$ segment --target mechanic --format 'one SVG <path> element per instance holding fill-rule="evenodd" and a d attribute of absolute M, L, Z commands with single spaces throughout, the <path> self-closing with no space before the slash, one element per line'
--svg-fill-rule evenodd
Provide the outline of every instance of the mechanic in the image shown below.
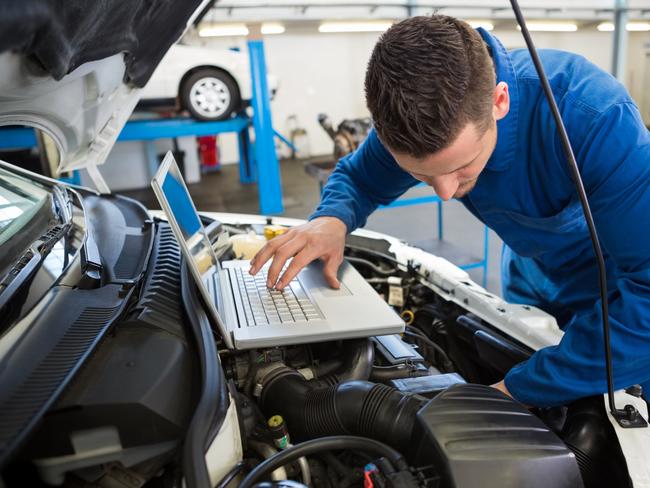
<path fill-rule="evenodd" d="M 420 181 L 428 183 L 442 200 L 459 199 L 470 212 L 500 235 L 504 243 L 502 259 L 503 296 L 509 302 L 535 305 L 556 317 L 564 335 L 559 345 L 541 349 L 509 371 L 504 380 L 494 386 L 524 404 L 539 407 L 563 405 L 578 398 L 606 392 L 606 381 L 597 266 L 588 231 L 552 116 L 530 56 L 526 50 L 507 51 L 498 39 L 490 34 L 449 16 L 413 17 L 394 25 L 378 40 L 368 64 L 365 81 L 366 101 L 375 127 L 357 151 L 341 159 L 325 187 L 320 205 L 308 222 L 269 242 L 252 261 L 252 274 L 273 256 L 268 285 L 281 289 L 304 266 L 318 257 L 323 260 L 326 279 L 331 286 L 338 287 L 336 273 L 343 256 L 346 233 L 364 225 L 369 214 L 380 205 L 388 204 Z M 615 389 L 637 384 L 650 387 L 650 136 L 632 99 L 618 81 L 577 54 L 545 49 L 539 53 L 564 120 L 581 173 L 606 261 Z M 296 256 L 282 276 L 278 276 L 286 259 Z"/>

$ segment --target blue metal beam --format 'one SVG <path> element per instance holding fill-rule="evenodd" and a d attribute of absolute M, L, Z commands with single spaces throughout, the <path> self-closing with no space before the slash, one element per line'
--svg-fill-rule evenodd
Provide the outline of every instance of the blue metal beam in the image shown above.
<path fill-rule="evenodd" d="M 379 206 L 379 208 L 392 208 L 423 204 L 426 203 L 437 203 L 442 201 L 438 196 L 433 196 L 428 196 L 418 197 L 399 199 L 392 202 L 388 205 L 384 206 L 384 205 Z"/>
<path fill-rule="evenodd" d="M 229 120 L 210 122 L 200 122 L 193 119 L 185 118 L 140 120 L 134 120 L 127 123 L 118 137 L 118 141 L 147 140 L 179 137 L 186 136 L 202 136 L 213 135 L 221 133 L 232 132 L 238 133 L 248 126 L 250 120 L 245 117 L 238 117 Z"/>
<path fill-rule="evenodd" d="M 37 142 L 34 130 L 30 128 L 18 127 L 8 127 L 4 128 L 0 128 L 0 149 L 11 149 L 28 148 L 36 146 Z"/>
<path fill-rule="evenodd" d="M 118 141 L 149 140 L 187 136 L 199 136 L 212 135 L 229 132 L 239 133 L 249 126 L 250 120 L 245 117 L 241 116 L 229 120 L 210 122 L 201 122 L 188 118 L 138 120 L 128 121 L 118 137 Z M 9 128 L 0 128 L 0 149 L 13 148 L 26 148 L 36 146 L 36 138 L 33 129 L 24 127 L 11 127 Z"/>
<path fill-rule="evenodd" d="M 239 132 L 238 136 L 239 158 L 239 166 L 240 184 L 248 184 L 255 183 L 257 180 L 256 166 L 255 166 L 253 145 L 250 139 L 248 128 Z"/>
<path fill-rule="evenodd" d="M 274 130 L 272 124 L 268 83 L 267 84 L 264 44 L 261 39 L 250 39 L 248 45 L 253 93 L 251 103 L 253 110 L 253 124 L 255 132 L 255 156 L 257 170 L 260 211 L 263 215 L 283 213 L 282 192 L 279 164 L 275 151 L 274 140 Z"/>
<path fill-rule="evenodd" d="M 277 138 L 291 149 L 295 154 L 296 150 L 296 146 L 284 136 L 280 133 L 274 129 L 274 133 Z"/>

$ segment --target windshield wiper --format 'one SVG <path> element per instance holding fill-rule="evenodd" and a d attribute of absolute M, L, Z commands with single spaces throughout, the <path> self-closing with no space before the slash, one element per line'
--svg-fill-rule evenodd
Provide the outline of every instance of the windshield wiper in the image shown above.
<path fill-rule="evenodd" d="M 30 279 L 44 258 L 52 249 L 68 232 L 71 226 L 70 222 L 63 224 L 58 224 L 51 228 L 42 236 L 31 244 L 29 247 L 9 270 L 0 283 L 0 309 L 4 306 L 17 290 Z"/>
<path fill-rule="evenodd" d="M 52 194 L 54 203 L 55 211 L 63 224 L 69 223 L 72 219 L 72 199 L 67 189 L 53 185 L 52 190 Z"/>

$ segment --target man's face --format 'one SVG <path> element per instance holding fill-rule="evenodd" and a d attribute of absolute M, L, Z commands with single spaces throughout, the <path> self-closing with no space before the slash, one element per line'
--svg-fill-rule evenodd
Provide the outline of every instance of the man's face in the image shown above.
<path fill-rule="evenodd" d="M 494 119 L 486 131 L 479 130 L 474 123 L 468 123 L 461 131 L 453 143 L 436 153 L 420 158 L 415 158 L 407 154 L 391 151 L 399 166 L 414 177 L 432 187 L 437 195 L 444 201 L 454 198 L 460 198 L 468 194 L 474 187 L 480 174 L 485 167 L 496 145 L 497 137 L 496 123 Z"/>
<path fill-rule="evenodd" d="M 496 146 L 497 138 L 497 122 L 509 114 L 510 102 L 507 83 L 502 81 L 497 84 L 493 93 L 492 120 L 487 130 L 481 130 L 473 123 L 468 123 L 451 144 L 436 153 L 428 155 L 422 158 L 414 158 L 408 154 L 396 152 L 389 149 L 399 166 L 415 178 L 431 186 L 442 200 L 446 201 L 452 198 L 460 198 L 468 194 L 475 185 L 481 172 L 485 167 Z"/>

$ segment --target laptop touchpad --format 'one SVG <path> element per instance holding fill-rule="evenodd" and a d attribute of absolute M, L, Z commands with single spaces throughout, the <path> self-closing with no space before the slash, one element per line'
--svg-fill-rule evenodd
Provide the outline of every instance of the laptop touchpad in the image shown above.
<path fill-rule="evenodd" d="M 321 266 L 311 266 L 308 268 L 303 270 L 299 275 L 299 280 L 302 284 L 304 288 L 308 290 L 313 295 L 320 295 L 324 297 L 331 297 L 350 296 L 352 294 L 348 287 L 340 280 L 340 287 L 338 290 L 330 287 L 323 274 Z"/>
<path fill-rule="evenodd" d="M 346 284 L 341 283 L 339 290 L 331 288 L 327 285 L 324 287 L 320 287 L 316 289 L 312 289 L 310 292 L 320 294 L 326 297 L 332 297 L 347 296 L 352 295 L 351 291 L 344 285 Z"/>

